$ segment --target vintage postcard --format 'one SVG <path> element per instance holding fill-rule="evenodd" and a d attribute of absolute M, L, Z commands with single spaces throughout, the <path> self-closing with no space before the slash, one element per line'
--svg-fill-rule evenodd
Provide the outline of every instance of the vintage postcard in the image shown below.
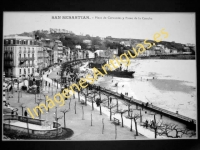
<path fill-rule="evenodd" d="M 59 140 L 82 141 L 137 140 L 188 139 L 197 139 L 197 87 L 196 46 L 195 13 L 133 12 L 72 12 L 68 11 L 58 12 L 54 11 L 44 12 L 14 12 L 4 11 L 3 16 L 3 36 L 2 67 L 3 77 L 2 126 L 3 140 Z"/>

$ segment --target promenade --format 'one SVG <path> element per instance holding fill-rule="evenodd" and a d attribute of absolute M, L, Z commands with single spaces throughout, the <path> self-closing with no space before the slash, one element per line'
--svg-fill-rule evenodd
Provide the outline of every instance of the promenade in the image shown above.
<path fill-rule="evenodd" d="M 107 115 L 105 114 L 100 115 L 98 110 L 94 110 L 92 111 L 90 105 L 86 106 L 81 104 L 78 100 L 78 95 L 76 92 L 75 97 L 65 101 L 65 105 L 63 106 L 56 105 L 57 107 L 57 117 L 63 117 L 57 121 L 64 127 L 64 115 L 61 111 L 66 109 L 67 113 L 65 114 L 66 124 L 66 128 L 72 129 L 75 133 L 70 137 L 65 140 L 121 140 L 148 139 L 141 134 L 135 137 L 135 131 L 130 132 L 130 130 L 126 128 L 120 127 L 122 126 L 117 126 L 117 131 L 115 130 L 115 126 L 109 120 Z M 58 90 L 56 85 L 53 86 L 53 93 L 52 91 L 52 87 L 44 86 L 42 93 L 37 95 L 28 93 L 26 91 L 22 91 L 22 96 L 20 95 L 18 103 L 18 93 L 16 91 L 17 86 L 14 87 L 14 91 L 13 95 L 9 91 L 9 95 L 12 96 L 8 101 L 11 107 L 18 108 L 17 114 L 22 115 L 22 104 L 23 106 L 23 113 L 26 108 L 34 109 L 33 108 L 38 105 L 36 102 L 45 103 L 45 97 L 43 97 L 48 95 L 52 100 L 54 95 L 61 90 L 59 83 L 58 85 Z M 55 107 L 51 109 L 50 108 L 48 113 L 45 112 L 41 115 L 41 119 L 46 119 L 50 122 L 55 121 L 55 115 L 56 111 Z M 52 83 L 52 80 L 45 75 L 49 74 L 46 72 L 43 76 L 43 80 L 49 82 L 47 83 Z M 50 78 L 53 74 L 57 75 L 56 70 L 57 72 L 58 68 L 50 72 Z M 25 85 L 29 84 L 25 80 Z M 91 122 L 91 113 L 92 115 L 92 125 Z M 24 85 L 20 82 L 20 86 Z M 103 124 L 102 122 L 103 119 Z"/>

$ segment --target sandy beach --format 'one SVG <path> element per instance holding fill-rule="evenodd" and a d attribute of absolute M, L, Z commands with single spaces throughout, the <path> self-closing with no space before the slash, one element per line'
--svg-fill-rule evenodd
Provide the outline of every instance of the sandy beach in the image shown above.
<path fill-rule="evenodd" d="M 128 92 L 128 96 L 133 96 L 133 98 L 140 100 L 144 102 L 148 102 L 160 107 L 174 112 L 178 111 L 178 113 L 196 120 L 197 114 L 197 98 L 196 93 L 197 95 L 196 88 L 196 60 L 177 60 L 145 59 L 133 59 L 128 69 L 136 71 L 134 78 L 122 78 L 107 76 L 99 78 L 95 84 L 97 84 L 110 89 L 119 93 L 123 93 Z M 118 87 L 114 87 L 116 83 L 118 83 Z"/>

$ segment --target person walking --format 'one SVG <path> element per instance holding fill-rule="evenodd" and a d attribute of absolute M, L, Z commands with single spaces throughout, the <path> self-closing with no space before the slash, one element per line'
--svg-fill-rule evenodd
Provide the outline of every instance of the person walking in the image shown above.
<path fill-rule="evenodd" d="M 14 111 L 12 109 L 11 113 L 12 119 L 14 116 Z"/>
<path fill-rule="evenodd" d="M 148 127 L 148 120 L 146 120 L 146 125 L 145 123 L 147 129 Z"/>
<path fill-rule="evenodd" d="M 28 114 L 26 110 L 24 111 L 24 115 L 26 118 Z"/>

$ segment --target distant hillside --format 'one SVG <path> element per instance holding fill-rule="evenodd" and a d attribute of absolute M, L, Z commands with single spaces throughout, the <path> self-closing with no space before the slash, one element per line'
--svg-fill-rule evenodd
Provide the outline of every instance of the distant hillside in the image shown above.
<path fill-rule="evenodd" d="M 103 40 L 100 39 L 100 37 L 92 37 L 89 35 L 88 34 L 84 36 L 82 35 L 69 34 L 65 33 L 49 34 L 48 31 L 38 30 L 37 31 L 29 32 L 25 32 L 17 35 L 21 36 L 25 36 L 34 37 L 36 33 L 40 38 L 55 40 L 60 40 L 62 41 L 64 46 L 69 47 L 73 49 L 77 44 L 81 45 L 82 49 L 85 49 L 96 50 L 96 47 L 98 47 L 98 49 L 106 49 L 109 47 L 112 49 L 118 48 L 119 49 L 125 50 L 130 48 L 131 47 L 126 47 L 119 44 L 122 41 L 130 41 L 132 46 L 133 45 L 136 46 L 137 44 L 142 43 L 143 43 L 144 39 L 137 39 L 119 38 L 113 38 L 109 36 Z M 183 50 L 184 44 L 172 42 L 162 41 L 158 43 L 152 40 L 148 40 L 148 42 L 155 43 L 157 44 L 155 45 L 161 44 L 170 49 L 173 48 L 177 49 L 179 51 Z M 82 42 L 84 41 L 82 40 L 91 40 L 92 42 L 92 44 L 89 49 L 86 44 Z"/>

